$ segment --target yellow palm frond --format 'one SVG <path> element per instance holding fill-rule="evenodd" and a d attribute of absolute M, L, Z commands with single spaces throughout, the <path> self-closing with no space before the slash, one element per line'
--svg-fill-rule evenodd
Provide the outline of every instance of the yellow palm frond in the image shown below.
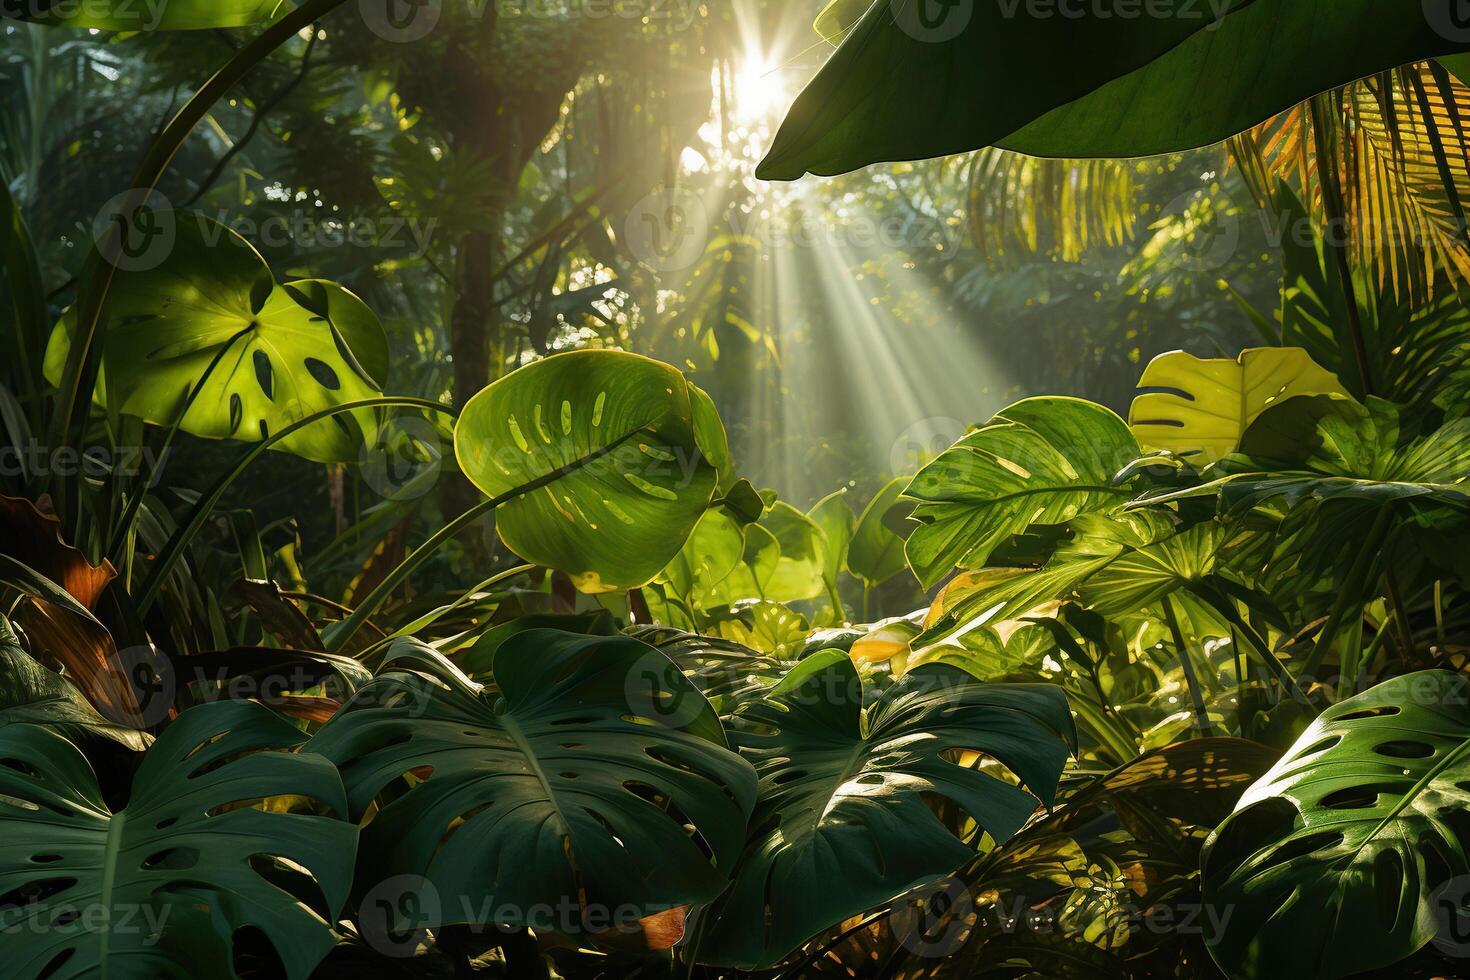
<path fill-rule="evenodd" d="M 972 241 L 988 257 L 999 257 L 1010 247 L 1018 247 L 1027 252 L 1049 254 L 1066 261 L 1078 261 L 1087 249 L 1100 244 L 1117 245 L 1133 237 L 1137 212 L 1132 161 L 1108 159 L 1071 160 L 1034 158 L 992 147 L 974 153 L 969 168 L 968 211 Z"/>

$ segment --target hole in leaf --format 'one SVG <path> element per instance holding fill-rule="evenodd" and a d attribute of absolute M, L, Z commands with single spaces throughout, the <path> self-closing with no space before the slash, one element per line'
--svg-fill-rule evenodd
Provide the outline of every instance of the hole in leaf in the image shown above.
<path fill-rule="evenodd" d="M 1385 792 L 1386 788 L 1373 785 L 1348 787 L 1338 790 L 1323 798 L 1320 804 L 1323 808 L 1337 810 L 1366 809 L 1376 806 L 1380 793 Z"/>
<path fill-rule="evenodd" d="M 1382 705 L 1378 706 L 1360 709 L 1340 716 L 1337 720 L 1342 721 L 1349 721 L 1391 716 L 1399 714 L 1401 709 L 1394 705 Z"/>
<path fill-rule="evenodd" d="M 328 390 L 336 391 L 341 389 L 341 381 L 334 369 L 326 363 L 316 358 L 308 357 L 303 361 L 308 372 L 317 383 Z"/>
<path fill-rule="evenodd" d="M 253 365 L 257 382 L 261 389 L 268 399 L 274 401 L 274 371 L 269 357 L 264 351 L 256 349 L 253 353 Z"/>
<path fill-rule="evenodd" d="M 1374 747 L 1374 753 L 1392 758 L 1411 759 L 1418 759 L 1427 758 L 1435 754 L 1435 748 L 1427 743 L 1414 740 L 1396 740 L 1383 743 Z"/>

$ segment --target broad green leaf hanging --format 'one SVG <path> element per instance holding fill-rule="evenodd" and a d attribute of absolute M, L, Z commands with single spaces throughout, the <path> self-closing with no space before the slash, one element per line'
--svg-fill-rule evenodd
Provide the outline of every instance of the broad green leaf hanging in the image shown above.
<path fill-rule="evenodd" d="M 193 30 L 242 27 L 269 21 L 276 12 L 287 5 L 281 0 L 137 0 L 87 0 L 81 3 L 70 0 L 0 0 L 0 15 L 41 24 L 120 32 Z"/>
<path fill-rule="evenodd" d="M 583 592 L 603 592 L 644 585 L 673 559 L 712 500 L 717 481 L 716 463 L 724 456 L 723 430 L 706 399 L 700 399 L 678 370 L 662 362 L 620 351 L 588 350 L 555 355 L 522 368 L 485 388 L 466 404 L 455 429 L 456 453 L 465 475 L 490 498 L 516 494 L 496 511 L 497 528 L 508 548 L 527 560 L 567 572 Z"/>
<path fill-rule="evenodd" d="M 144 980 L 160 977 L 235 977 L 233 954 L 239 930 L 255 930 L 273 947 L 290 979 L 306 978 L 336 942 L 331 926 L 348 896 L 358 828 L 344 820 L 346 804 L 341 778 L 324 758 L 294 751 L 306 740 L 301 732 L 263 706 L 246 701 L 224 701 L 194 708 L 177 718 L 150 748 L 134 777 L 126 808 L 113 812 L 104 802 L 90 763 L 71 743 L 51 729 L 34 725 L 0 726 L 0 826 L 6 845 L 0 856 L 0 885 L 7 895 L 23 889 L 46 897 L 10 905 L 1 912 L 7 976 L 103 976 Z M 290 797 L 310 800 L 335 815 L 263 809 L 256 803 Z M 294 875 L 309 875 L 297 895 L 282 884 Z M 75 928 L 58 928 L 72 914 L 79 920 Z"/>
<path fill-rule="evenodd" d="M 713 906 L 701 953 L 710 963 L 749 968 L 774 965 L 813 935 L 885 902 L 919 884 L 950 873 L 976 855 L 975 841 L 960 841 L 935 815 L 924 799 L 930 793 L 952 800 L 995 840 L 1004 841 L 1020 828 L 1041 803 L 1049 804 L 1076 738 L 1064 693 L 1051 686 L 984 684 L 952 665 L 920 666 L 880 694 L 865 712 L 859 673 L 845 652 L 831 649 L 803 661 L 763 701 L 749 705 L 731 719 L 732 739 L 760 773 L 763 791 L 751 821 L 751 837 L 729 891 Z M 959 751 L 980 751 L 1007 768 L 1020 782 L 1020 786 L 950 760 Z"/>
<path fill-rule="evenodd" d="M 354 817 L 382 804 L 364 832 L 363 864 L 371 882 L 397 875 L 423 876 L 438 890 L 444 922 L 460 922 L 482 909 L 500 924 L 580 932 L 583 910 L 605 910 L 635 908 L 640 916 L 715 898 L 741 846 L 756 787 L 751 766 L 727 748 L 720 721 L 706 700 L 665 655 L 630 637 L 597 637 L 536 628 L 507 639 L 493 657 L 493 687 L 474 684 L 431 648 L 410 640 L 392 646 L 378 678 L 358 693 L 316 736 L 311 746 L 342 769 Z M 536 909 L 577 909 L 570 921 L 538 922 Z M 409 771 L 419 774 L 407 792 L 384 792 Z"/>
<path fill-rule="evenodd" d="M 1236 450 L 1245 431 L 1267 409 L 1300 394 L 1348 394 L 1336 377 L 1316 364 L 1304 349 L 1267 347 L 1244 350 L 1237 358 L 1202 359 L 1180 350 L 1160 355 L 1149 362 L 1138 383 L 1139 389 L 1152 389 L 1134 399 L 1130 412 L 1130 425 L 1144 450 L 1166 450 L 1186 458 L 1200 468 Z"/>
<path fill-rule="evenodd" d="M 1470 803 L 1470 688 L 1465 676 L 1432 670 L 1398 677 L 1326 709 L 1275 767 L 1245 793 L 1234 812 L 1210 838 L 1202 859 L 1205 900 L 1216 908 L 1234 912 L 1210 953 L 1229 975 L 1244 975 L 1270 963 L 1270 975 L 1336 978 L 1384 968 L 1416 952 L 1449 925 L 1463 929 L 1463 882 L 1470 873 L 1470 831 L 1464 819 Z"/>
<path fill-rule="evenodd" d="M 1049 16 L 1037 16 L 1024 0 L 995 3 L 874 2 L 796 101 L 757 172 L 764 179 L 796 179 L 807 173 L 833 176 L 875 163 L 952 155 L 994 145 L 1044 157 L 1129 157 L 1178 151 L 1220 142 L 1311 96 L 1365 76 L 1428 57 L 1470 49 L 1453 0 L 1334 0 L 1225 0 L 1224 4 L 1176 3 L 1145 9 L 1130 0 L 1102 0 L 1077 8 L 1073 17 L 1053 7 Z M 852 15 L 846 3 L 823 19 L 825 31 Z"/>
<path fill-rule="evenodd" d="M 256 249 L 234 231 L 202 215 L 175 213 L 164 216 L 175 230 L 175 242 L 156 268 L 116 271 L 106 308 L 107 324 L 96 400 L 111 411 L 167 427 L 175 423 L 188 395 L 203 378 L 204 385 L 183 419 L 180 429 L 198 436 L 255 442 L 323 409 L 378 396 L 388 371 L 388 347 L 380 322 L 361 300 L 340 285 L 322 280 L 301 280 L 278 284 Z M 376 432 L 376 418 L 370 410 L 326 418 L 286 437 L 278 448 L 320 462 L 358 461 L 364 440 Z M 73 319 L 69 313 L 53 331 L 44 362 L 47 381 L 59 385 L 70 348 Z"/>
<path fill-rule="evenodd" d="M 1079 399 L 1045 396 L 1018 402 L 970 433 L 919 472 L 903 493 L 920 502 L 911 516 L 922 525 L 909 537 L 906 548 L 909 563 L 927 589 L 955 568 L 982 568 L 994 547 L 1035 524 L 1061 524 L 1083 513 L 1108 509 L 1127 501 L 1127 492 L 1113 485 L 1113 477 L 1139 454 L 1137 443 L 1125 423 L 1108 408 Z"/>

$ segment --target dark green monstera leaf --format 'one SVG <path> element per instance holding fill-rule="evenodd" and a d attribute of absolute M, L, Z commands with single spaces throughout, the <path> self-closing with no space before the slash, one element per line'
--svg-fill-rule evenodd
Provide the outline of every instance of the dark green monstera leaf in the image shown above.
<path fill-rule="evenodd" d="M 795 179 L 807 172 L 831 176 L 875 163 L 951 155 L 993 145 L 1047 157 L 1127 157 L 1176 151 L 1220 142 L 1319 92 L 1415 60 L 1470 48 L 1455 0 L 1229 0 L 1141 5 L 1133 0 L 1098 0 L 1065 12 L 1057 5 L 1015 0 L 877 0 L 848 31 L 839 47 L 796 101 L 757 173 L 764 179 Z M 826 31 L 851 18 L 854 4 L 844 4 L 823 20 Z"/>
<path fill-rule="evenodd" d="M 1009 407 L 959 441 L 918 473 L 903 494 L 920 502 L 911 517 L 922 525 L 909 536 L 906 547 L 909 563 L 927 589 L 955 568 L 982 568 L 995 547 L 1034 524 L 1060 524 L 1081 514 L 1111 508 L 1126 501 L 1128 493 L 1113 485 L 1113 477 L 1139 454 L 1138 444 L 1126 423 L 1108 408 L 1077 398 L 1044 397 L 1025 400 Z"/>
<path fill-rule="evenodd" d="M 432 649 L 410 640 L 394 644 L 377 679 L 357 694 L 315 738 L 312 747 L 340 765 L 355 816 L 382 802 L 364 833 L 363 859 L 373 882 L 400 875 L 421 876 L 436 889 L 445 922 L 470 922 L 478 909 L 502 924 L 549 928 L 533 910 L 573 908 L 580 914 L 549 927 L 573 932 L 597 910 L 637 908 L 640 916 L 714 898 L 741 848 L 756 790 L 751 766 L 726 747 L 721 724 L 708 702 L 665 655 L 631 637 L 593 637 L 541 629 L 516 634 L 495 652 L 492 688 L 476 686 Z M 416 773 L 411 789 L 382 796 L 404 773 Z"/>
<path fill-rule="evenodd" d="M 1228 974 L 1334 978 L 1371 971 L 1406 958 L 1439 935 L 1448 939 L 1465 935 L 1465 895 L 1470 868 L 1470 679 L 1450 672 L 1428 671 L 1395 678 L 1325 710 L 1277 765 L 1245 793 L 1232 815 L 1213 833 L 1202 856 L 1205 901 L 1232 912 L 1224 934 L 1210 951 Z"/>
<path fill-rule="evenodd" d="M 84 3 L 67 0 L 0 0 L 0 16 L 50 25 L 124 32 L 163 30 L 167 31 L 241 27 L 268 21 L 278 9 L 290 6 L 282 0 L 155 0 L 90 0 Z"/>
<path fill-rule="evenodd" d="M 710 503 L 717 485 L 717 467 L 725 457 L 723 430 L 708 398 L 697 395 L 679 371 L 658 361 L 621 351 L 587 350 L 555 355 L 517 370 L 474 396 L 463 410 L 455 431 L 456 453 L 464 473 L 490 498 L 516 495 L 497 510 L 497 529 L 508 547 L 526 560 L 567 572 L 583 592 L 603 592 L 644 585 L 673 559 Z"/>
<path fill-rule="evenodd" d="M 700 955 L 712 963 L 749 968 L 775 964 L 816 933 L 885 902 L 919 884 L 950 873 L 976 855 L 975 846 L 954 837 L 924 801 L 930 793 L 952 800 L 997 842 L 1012 836 L 1041 804 L 1051 804 L 1061 771 L 1077 740 L 1065 696 L 1058 686 L 984 684 L 949 664 L 920 666 L 882 692 L 865 712 L 860 675 L 845 652 L 830 649 L 801 662 L 764 700 L 745 707 L 730 720 L 732 739 L 760 775 L 761 796 L 751 823 L 752 835 L 729 892 L 713 908 Z M 966 751 L 978 752 L 1008 768 L 1021 787 L 956 761 Z"/>
<path fill-rule="evenodd" d="M 107 306 L 107 329 L 96 399 L 110 410 L 164 426 L 174 425 L 189 393 L 204 378 L 204 385 L 184 417 L 180 428 L 197 436 L 255 442 L 325 408 L 379 396 L 387 371 L 389 349 L 380 322 L 361 300 L 338 284 L 316 279 L 277 284 L 260 254 L 237 233 L 203 215 L 178 213 L 163 216 L 176 235 L 173 245 L 155 267 L 116 271 Z M 368 410 L 324 419 L 280 441 L 279 449 L 320 462 L 357 461 L 365 438 L 376 431 L 375 416 Z M 59 384 L 70 348 L 73 323 L 70 313 L 54 330 L 45 357 L 46 378 Z"/>
<path fill-rule="evenodd" d="M 1375 397 L 1362 404 L 1347 397 L 1318 394 L 1294 396 L 1264 411 L 1246 430 L 1237 453 L 1223 458 L 1213 471 L 1228 474 L 1207 484 L 1154 499 L 1160 501 L 1219 493 L 1223 510 L 1243 510 L 1277 498 L 1292 507 L 1307 500 L 1360 502 L 1364 504 L 1435 503 L 1463 506 L 1470 501 L 1465 482 L 1470 476 L 1470 418 L 1456 419 L 1420 435 L 1405 430 L 1399 407 Z"/>
<path fill-rule="evenodd" d="M 341 780 L 327 760 L 295 752 L 306 736 L 261 705 L 230 700 L 194 708 L 177 718 L 150 748 L 134 778 L 127 807 L 113 814 L 103 801 L 92 766 L 70 742 L 47 727 L 19 724 L 0 727 L 0 834 L 7 844 L 0 856 L 0 891 L 9 897 L 0 912 L 7 977 L 234 978 L 233 950 L 242 929 L 265 937 L 292 978 L 305 978 L 336 942 L 330 925 L 349 894 L 358 829 L 344 820 L 346 801 Z M 270 810 L 252 805 L 267 798 L 306 797 L 340 816 Z M 316 883 L 302 882 L 301 897 L 282 886 L 282 880 L 307 875 Z"/>

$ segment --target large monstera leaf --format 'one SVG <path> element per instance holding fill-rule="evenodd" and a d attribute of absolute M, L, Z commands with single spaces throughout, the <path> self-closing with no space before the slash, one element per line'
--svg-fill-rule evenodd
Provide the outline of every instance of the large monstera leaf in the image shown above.
<path fill-rule="evenodd" d="M 0 15 L 42 24 L 123 32 L 244 27 L 269 20 L 275 11 L 287 5 L 281 0 L 166 0 L 162 2 L 143 2 L 139 0 L 90 0 L 84 4 L 67 0 L 0 0 Z"/>
<path fill-rule="evenodd" d="M 1204 897 L 1214 908 L 1231 910 L 1227 929 L 1210 951 L 1230 975 L 1248 974 L 1270 963 L 1270 975 L 1333 978 L 1370 971 L 1408 957 L 1447 927 L 1464 928 L 1446 916 L 1463 916 L 1464 881 L 1470 870 L 1470 681 L 1461 675 L 1431 670 L 1396 678 L 1325 710 L 1277 765 L 1243 795 L 1234 813 L 1214 832 L 1203 854 Z"/>
<path fill-rule="evenodd" d="M 316 279 L 277 284 L 262 257 L 238 233 L 202 215 L 175 213 L 168 222 L 176 231 L 176 242 L 155 268 L 116 272 L 109 297 L 98 401 L 110 410 L 167 427 L 175 423 L 188 395 L 203 378 L 205 382 L 182 420 L 181 429 L 201 437 L 256 442 L 320 410 L 377 396 L 387 374 L 388 348 L 380 322 L 359 298 L 339 285 Z M 374 413 L 365 410 L 321 420 L 283 439 L 277 447 L 320 462 L 357 461 L 364 439 L 376 431 Z M 54 330 L 44 359 L 47 380 L 59 384 L 70 348 L 73 319 L 69 313 Z"/>
<path fill-rule="evenodd" d="M 1470 418 L 1455 419 L 1420 436 L 1405 430 L 1398 406 L 1372 397 L 1364 404 L 1342 397 L 1316 395 L 1294 397 L 1267 410 L 1252 424 L 1241 441 L 1239 452 L 1220 460 L 1215 471 L 1227 474 L 1212 482 L 1153 500 L 1159 501 L 1218 493 L 1223 510 L 1238 511 L 1278 498 L 1291 507 L 1309 499 L 1325 501 L 1355 501 L 1366 505 L 1432 503 L 1464 507 L 1470 500 L 1465 482 L 1470 476 Z"/>
<path fill-rule="evenodd" d="M 716 466 L 723 457 L 723 429 L 706 397 L 697 396 L 679 371 L 664 363 L 623 351 L 587 350 L 555 355 L 522 368 L 482 390 L 466 404 L 455 431 L 456 452 L 464 474 L 491 498 L 515 495 L 497 510 L 497 528 L 507 547 L 527 560 L 565 571 L 583 592 L 603 592 L 644 585 L 675 557 L 712 499 L 718 480 Z"/>
<path fill-rule="evenodd" d="M 887 901 L 918 884 L 950 873 L 976 855 L 975 846 L 956 838 L 925 803 L 929 792 L 953 801 L 996 841 L 1008 839 L 1040 805 L 1051 803 L 1063 767 L 1077 740 L 1064 693 L 1053 686 L 983 684 L 961 669 L 944 664 L 918 667 L 881 693 L 865 713 L 860 675 L 845 652 L 831 649 L 805 660 L 764 699 L 739 711 L 730 722 L 733 740 L 760 774 L 761 797 L 751 821 L 752 835 L 729 892 L 713 907 L 701 954 L 712 963 L 751 968 L 775 964 L 814 934 Z M 956 761 L 964 751 L 976 751 L 1006 767 L 1020 782 L 1020 787 Z"/>
<path fill-rule="evenodd" d="M 295 752 L 306 736 L 266 708 L 250 702 L 228 701 L 197 707 L 181 715 L 150 748 L 134 778 L 126 809 L 113 813 L 103 801 L 96 777 L 86 758 L 67 740 L 46 726 L 10 725 L 0 729 L 0 834 L 7 844 L 0 855 L 0 893 L 23 896 L 0 911 L 7 977 L 234 978 L 233 949 L 242 930 L 268 939 L 289 978 L 305 978 L 335 943 L 331 926 L 351 887 L 357 828 L 344 820 L 346 801 L 340 777 L 324 758 Z M 290 797 L 309 798 L 337 815 L 274 811 L 253 804 Z M 292 893 L 281 882 L 308 874 L 315 881 Z"/>
<path fill-rule="evenodd" d="M 381 805 L 364 832 L 363 858 L 372 882 L 399 875 L 421 876 L 437 889 L 445 922 L 462 922 L 476 910 L 490 910 L 500 924 L 548 928 L 534 910 L 575 908 L 607 910 L 637 908 L 640 916 L 709 900 L 719 893 L 740 849 L 756 790 L 752 767 L 727 747 L 720 721 L 704 697 L 665 655 L 631 637 L 596 637 L 537 628 L 513 636 L 495 652 L 492 688 L 475 685 L 432 649 L 410 640 L 392 646 L 378 678 L 358 693 L 317 735 L 312 746 L 341 767 L 355 817 Z M 411 788 L 393 795 L 383 793 L 410 771 L 416 775 Z M 577 932 L 578 920 L 551 926 Z"/>
<path fill-rule="evenodd" d="M 1004 410 L 924 467 L 903 493 L 919 502 L 911 517 L 922 525 L 910 535 L 905 550 L 910 564 L 927 589 L 956 567 L 981 568 L 995 547 L 1034 524 L 1061 524 L 1081 514 L 1106 509 L 1124 502 L 1128 494 L 1112 484 L 1115 475 L 1138 456 L 1138 444 L 1122 419 L 1105 407 L 1075 398 L 1045 397 L 1024 400 Z"/>
<path fill-rule="evenodd" d="M 1170 152 L 1219 142 L 1319 92 L 1405 63 L 1470 47 L 1457 24 L 1456 0 L 1226 0 L 1222 3 L 1171 3 L 1144 11 L 1132 0 L 1097 0 L 1066 15 L 1049 5 L 1039 14 L 1026 2 L 879 2 L 868 9 L 796 102 L 757 173 L 765 179 L 795 179 L 808 172 L 830 176 L 874 163 L 950 155 L 994 145 L 1047 157 L 1124 157 Z M 847 19 L 854 4 L 843 4 L 822 22 L 825 31 Z"/>
<path fill-rule="evenodd" d="M 1150 361 L 1137 384 L 1140 389 L 1154 389 L 1138 396 L 1131 405 L 1130 424 L 1142 448 L 1172 451 L 1201 467 L 1235 451 L 1248 427 L 1267 409 L 1297 395 L 1326 394 L 1348 395 L 1336 376 L 1315 364 L 1305 350 L 1298 348 L 1256 348 L 1243 351 L 1237 358 L 1202 359 L 1183 351 L 1166 352 Z"/>

